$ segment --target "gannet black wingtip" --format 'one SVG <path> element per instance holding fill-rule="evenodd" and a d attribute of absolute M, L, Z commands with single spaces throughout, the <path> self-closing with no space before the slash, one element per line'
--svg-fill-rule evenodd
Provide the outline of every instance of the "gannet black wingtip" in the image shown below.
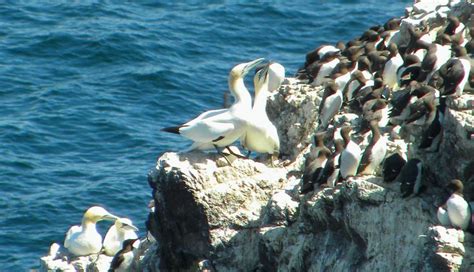
<path fill-rule="evenodd" d="M 162 128 L 161 131 L 177 134 L 180 134 L 179 129 L 182 127 L 180 126 L 176 126 L 174 127 L 170 127 Z"/>

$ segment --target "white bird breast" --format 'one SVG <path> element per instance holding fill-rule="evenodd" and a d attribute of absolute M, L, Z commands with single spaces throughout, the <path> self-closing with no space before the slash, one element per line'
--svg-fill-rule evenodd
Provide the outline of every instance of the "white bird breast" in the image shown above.
<path fill-rule="evenodd" d="M 341 159 L 340 172 L 343 178 L 345 178 L 348 176 L 352 175 L 356 175 L 357 169 L 360 162 L 361 156 L 361 151 L 360 147 L 356 144 L 354 142 L 350 141 L 346 148 L 344 150 L 341 155 Z"/>
<path fill-rule="evenodd" d="M 466 230 L 469 224 L 471 217 L 469 206 L 469 204 L 465 201 L 463 197 L 453 193 L 446 203 L 447 207 L 447 210 L 449 218 L 453 226 L 458 227 L 464 230 Z"/>

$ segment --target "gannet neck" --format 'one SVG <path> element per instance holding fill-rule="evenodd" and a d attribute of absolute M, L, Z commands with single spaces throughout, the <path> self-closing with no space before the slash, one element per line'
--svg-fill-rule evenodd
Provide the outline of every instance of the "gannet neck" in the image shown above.
<path fill-rule="evenodd" d="M 255 86 L 255 99 L 253 107 L 253 111 L 258 113 L 262 112 L 266 113 L 266 107 L 268 95 L 268 89 L 269 83 L 268 85 L 268 80 L 265 80 L 263 84 L 260 86 Z"/>
<path fill-rule="evenodd" d="M 97 231 L 96 228 L 96 222 L 87 218 L 85 218 L 82 220 L 82 224 L 81 224 L 83 232 L 93 231 Z"/>
<path fill-rule="evenodd" d="M 235 100 L 234 104 L 238 104 L 237 103 L 246 105 L 251 106 L 251 97 L 244 83 L 244 81 L 242 77 L 238 77 L 236 78 L 230 75 L 229 80 L 229 89 L 232 95 L 234 96 Z"/>

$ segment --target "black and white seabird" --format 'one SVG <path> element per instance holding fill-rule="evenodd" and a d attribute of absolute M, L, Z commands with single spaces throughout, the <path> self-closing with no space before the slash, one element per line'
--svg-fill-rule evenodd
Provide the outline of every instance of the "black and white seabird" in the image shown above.
<path fill-rule="evenodd" d="M 126 239 L 122 245 L 122 249 L 117 252 L 111 262 L 108 272 L 126 272 L 131 271 L 134 258 L 134 250 L 138 248 L 139 239 Z"/>
<path fill-rule="evenodd" d="M 440 90 L 441 95 L 444 96 L 453 95 L 457 97 L 461 96 L 463 92 L 465 86 L 468 81 L 471 69 L 471 65 L 470 60 L 464 47 L 457 46 L 453 46 L 456 57 L 452 58 L 442 66 L 439 70 L 439 75 L 442 79 L 442 86 Z"/>
<path fill-rule="evenodd" d="M 392 44 L 389 44 L 388 49 L 390 52 L 389 58 L 387 62 L 385 63 L 382 76 L 384 84 L 388 85 L 390 89 L 391 88 L 398 88 L 397 76 L 397 72 L 400 67 L 404 64 L 404 61 L 398 51 L 398 47 L 394 43 L 390 43 Z"/>
<path fill-rule="evenodd" d="M 341 152 L 340 161 L 340 173 L 343 179 L 346 179 L 351 176 L 355 176 L 362 156 L 361 151 L 359 145 L 352 141 L 350 137 L 351 127 L 347 126 L 341 128 L 341 137 L 343 138 L 345 146 L 344 150 Z"/>
<path fill-rule="evenodd" d="M 442 224 L 446 225 L 447 218 L 440 216 L 447 213 L 449 220 L 450 225 L 458 229 L 467 230 L 471 222 L 471 209 L 468 202 L 464 199 L 463 194 L 464 186 L 460 180 L 454 178 L 446 187 L 451 194 L 451 195 L 445 205 L 446 210 L 442 207 L 438 207 L 438 218 Z"/>
<path fill-rule="evenodd" d="M 373 175 L 377 169 L 381 164 L 385 157 L 387 149 L 387 141 L 385 137 L 381 135 L 378 125 L 378 123 L 375 119 L 370 122 L 370 126 L 372 133 L 372 138 L 369 144 L 366 148 L 362 156 L 360 163 L 358 167 L 357 174 L 368 175 Z"/>
<path fill-rule="evenodd" d="M 333 81 L 328 82 L 324 91 L 323 96 L 321 102 L 319 106 L 319 125 L 321 129 L 326 129 L 334 117 L 339 111 L 341 107 L 343 100 L 342 93 L 337 84 Z"/>
<path fill-rule="evenodd" d="M 445 102 L 444 98 L 440 98 L 440 105 L 436 107 L 435 116 L 430 124 L 427 129 L 423 131 L 421 141 L 419 145 L 419 149 L 423 149 L 427 152 L 437 152 L 443 137 L 443 127 L 442 125 L 444 120 Z"/>
<path fill-rule="evenodd" d="M 451 40 L 449 36 L 445 34 L 443 34 L 438 37 L 438 43 L 434 43 L 430 44 L 419 41 L 418 42 L 424 44 L 428 51 L 421 63 L 421 71 L 417 81 L 422 82 L 428 82 L 433 74 L 435 72 L 439 70 L 439 68 L 451 58 Z"/>
<path fill-rule="evenodd" d="M 368 74 L 363 71 L 362 71 L 356 70 L 358 71 L 353 72 L 351 78 L 351 80 L 346 84 L 346 88 L 343 91 L 344 96 L 346 100 L 347 101 L 351 101 L 358 94 L 361 89 L 371 87 L 374 85 L 374 81 L 372 80 L 372 76 L 369 72 Z"/>
<path fill-rule="evenodd" d="M 387 156 L 383 163 L 382 176 L 384 180 L 384 182 L 391 182 L 396 179 L 404 165 L 406 164 L 406 160 L 403 157 L 399 152 L 396 152 L 392 154 L 388 156 Z"/>
<path fill-rule="evenodd" d="M 419 99 L 414 103 L 410 105 L 410 114 L 404 121 L 405 124 L 412 124 L 420 126 L 424 126 L 424 125 L 429 124 L 434 120 L 436 113 L 436 103 L 434 95 L 432 96 L 424 96 L 423 98 Z M 430 86 L 425 86 L 428 87 Z"/>
<path fill-rule="evenodd" d="M 413 195 L 419 195 L 422 184 L 423 165 L 420 159 L 413 158 L 413 159 L 408 160 L 401 170 L 399 174 L 395 180 L 401 183 L 400 188 L 402 197 L 407 197 Z"/>
<path fill-rule="evenodd" d="M 338 57 L 340 54 L 339 50 L 338 52 L 329 52 L 324 55 L 322 59 L 310 65 L 307 69 L 310 76 L 313 80 L 311 84 L 315 86 L 318 86 L 322 84 L 324 79 L 331 74 L 334 69 L 340 61 Z"/>
<path fill-rule="evenodd" d="M 330 156 L 325 165 L 321 175 L 317 182 L 321 187 L 325 184 L 329 187 L 334 187 L 340 172 L 339 165 L 340 167 L 340 155 L 344 148 L 344 141 L 341 139 L 335 139 L 334 142 L 335 149 L 334 153 Z"/>
<path fill-rule="evenodd" d="M 401 88 L 402 88 L 409 85 L 412 81 L 416 80 L 419 76 L 421 71 L 421 62 L 419 58 L 415 55 L 409 55 L 405 57 L 403 65 L 398 69 L 397 74 L 397 83 L 400 89 Z"/>
<path fill-rule="evenodd" d="M 326 163 L 331 154 L 330 150 L 326 147 L 324 147 L 318 152 L 318 156 L 315 159 L 311 161 L 307 159 L 305 163 L 305 167 L 302 179 L 301 194 L 305 194 L 313 190 L 315 183 L 319 180 L 321 176 Z"/>

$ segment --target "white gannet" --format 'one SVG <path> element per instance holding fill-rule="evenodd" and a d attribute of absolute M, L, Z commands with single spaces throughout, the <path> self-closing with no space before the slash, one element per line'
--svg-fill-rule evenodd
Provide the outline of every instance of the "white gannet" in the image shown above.
<path fill-rule="evenodd" d="M 196 118 L 180 126 L 174 127 L 163 128 L 162 131 L 180 134 L 194 142 L 189 150 L 198 149 L 205 150 L 220 147 L 227 147 L 238 139 L 244 133 L 249 117 L 251 110 L 251 97 L 244 83 L 244 77 L 249 71 L 265 59 L 261 58 L 253 61 L 236 65 L 231 71 L 228 78 L 229 89 L 235 100 L 234 104 L 228 109 L 211 110 L 203 113 Z"/>
<path fill-rule="evenodd" d="M 121 248 L 113 258 L 109 268 L 108 272 L 126 272 L 131 271 L 132 265 L 135 255 L 135 251 L 138 247 L 140 243 L 140 240 L 135 238 L 136 239 L 129 239 L 125 240 L 121 246 Z"/>
<path fill-rule="evenodd" d="M 104 208 L 97 206 L 93 206 L 86 211 L 83 216 L 82 222 L 80 226 L 72 226 L 68 231 L 65 238 L 64 243 L 65 248 L 72 254 L 76 256 L 84 256 L 99 253 L 102 248 L 102 236 L 98 232 L 96 228 L 96 222 L 103 220 L 113 221 L 119 218 L 107 212 Z"/>
<path fill-rule="evenodd" d="M 269 79 L 268 88 L 269 92 L 272 92 L 276 90 L 280 87 L 282 83 L 285 78 L 285 70 L 284 66 L 276 62 L 271 62 L 268 69 Z"/>
<path fill-rule="evenodd" d="M 266 106 L 268 94 L 269 78 L 269 66 L 272 64 L 268 64 L 257 72 L 254 77 L 255 99 L 252 111 L 252 117 L 248 122 L 245 132 L 240 139 L 243 147 L 250 151 L 255 151 L 261 153 L 267 153 L 272 155 L 271 162 L 273 166 L 273 156 L 278 156 L 280 145 L 278 133 L 276 128 L 269 119 L 266 112 Z"/>
<path fill-rule="evenodd" d="M 139 229 L 133 225 L 131 220 L 127 218 L 118 218 L 115 222 L 115 224 L 110 227 L 104 239 L 103 245 L 105 252 L 108 256 L 113 256 L 122 248 L 122 244 L 125 240 L 130 239 L 134 239 L 138 238 L 136 232 Z"/>

